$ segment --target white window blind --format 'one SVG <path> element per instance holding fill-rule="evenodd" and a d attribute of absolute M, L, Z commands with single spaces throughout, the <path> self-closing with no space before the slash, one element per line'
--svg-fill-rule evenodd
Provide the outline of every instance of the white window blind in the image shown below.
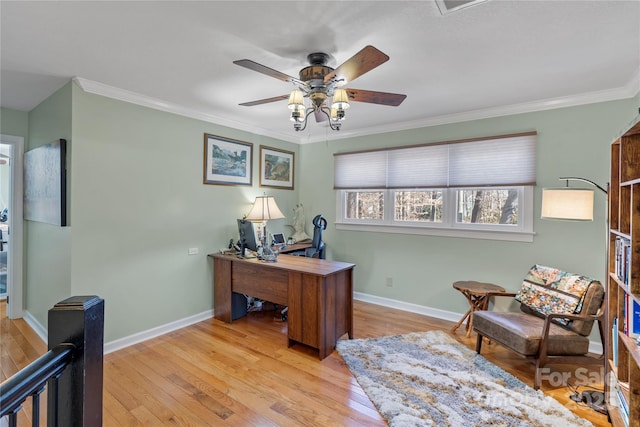
<path fill-rule="evenodd" d="M 352 153 L 338 153 L 334 155 L 334 189 L 397 188 L 437 188 L 458 187 L 535 185 L 536 155 L 536 132 L 501 136 L 471 140 L 457 141 Z"/>
<path fill-rule="evenodd" d="M 367 152 L 344 154 L 334 157 L 334 169 L 335 173 L 334 188 L 386 188 L 387 166 L 387 151 L 374 151 L 372 152 Z M 340 187 L 336 187 L 338 180 L 340 183 Z"/>
<path fill-rule="evenodd" d="M 448 183 L 448 148 L 445 144 L 435 146 L 425 146 L 395 150 L 389 151 L 387 170 L 387 188 L 409 188 L 446 187 Z"/>

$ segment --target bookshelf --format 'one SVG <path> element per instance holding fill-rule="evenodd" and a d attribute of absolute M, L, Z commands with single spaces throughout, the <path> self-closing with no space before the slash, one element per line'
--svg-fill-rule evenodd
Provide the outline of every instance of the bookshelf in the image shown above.
<path fill-rule="evenodd" d="M 636 337 L 640 331 L 640 115 L 632 123 L 626 131 L 611 144 L 611 174 L 609 194 L 609 214 L 607 292 L 607 317 L 606 350 L 607 358 L 605 369 L 607 387 L 606 392 L 609 413 L 613 427 L 640 427 L 640 346 L 636 342 Z"/>

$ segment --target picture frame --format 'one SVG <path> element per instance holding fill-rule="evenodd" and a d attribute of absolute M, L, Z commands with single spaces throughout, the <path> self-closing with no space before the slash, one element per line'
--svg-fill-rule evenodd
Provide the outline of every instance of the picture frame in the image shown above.
<path fill-rule="evenodd" d="M 252 185 L 253 157 L 253 144 L 251 143 L 205 133 L 204 135 L 203 176 L 203 183 L 217 185 Z"/>
<path fill-rule="evenodd" d="M 270 187 L 294 190 L 295 159 L 295 153 L 293 152 L 271 147 L 260 145 L 260 187 Z"/>
<path fill-rule="evenodd" d="M 67 192 L 66 161 L 67 141 L 63 139 L 58 139 L 28 151 L 24 153 L 24 219 L 60 226 L 67 226 Z"/>
<path fill-rule="evenodd" d="M 283 233 L 273 233 L 273 240 L 275 244 L 284 244 L 287 242 Z"/>

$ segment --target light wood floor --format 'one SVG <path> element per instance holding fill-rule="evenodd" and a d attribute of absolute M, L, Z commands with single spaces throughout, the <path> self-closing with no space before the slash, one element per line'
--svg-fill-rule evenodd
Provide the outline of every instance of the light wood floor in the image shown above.
<path fill-rule="evenodd" d="M 316 351 L 299 345 L 287 349 L 286 324 L 276 320 L 272 312 L 256 312 L 230 325 L 211 319 L 104 356 L 104 426 L 157 426 L 161 425 L 200 426 L 382 426 L 386 425 L 336 351 L 323 361 L 318 360 Z M 453 323 L 356 301 L 354 309 L 354 338 L 372 337 L 435 329 L 449 331 Z M 0 305 L 0 381 L 9 376 L 46 351 L 46 346 L 23 320 L 9 321 L 6 317 L 6 305 L 3 301 Z M 531 385 L 533 381 L 533 364 L 498 345 L 483 345 L 483 356 Z M 552 388 L 543 382 L 543 390 L 574 412 L 600 426 L 609 426 L 606 417 L 588 408 L 579 406 L 568 398 L 572 391 L 565 387 Z M 588 373 L 579 371 L 572 374 L 595 381 L 593 385 L 601 388 L 600 373 L 597 369 Z M 475 334 L 467 340 L 461 327 L 454 336 L 470 348 L 475 348 Z M 30 425 L 28 403 L 20 416 L 21 425 Z M 571 367 L 557 366 L 554 371 L 567 372 Z"/>

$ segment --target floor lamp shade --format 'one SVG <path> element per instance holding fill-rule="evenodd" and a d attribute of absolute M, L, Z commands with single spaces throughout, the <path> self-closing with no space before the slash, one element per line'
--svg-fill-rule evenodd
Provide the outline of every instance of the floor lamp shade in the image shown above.
<path fill-rule="evenodd" d="M 543 189 L 541 215 L 541 219 L 558 219 L 582 221 L 593 221 L 594 190 L 588 189 L 580 189 L 579 188 L 555 188 Z"/>

